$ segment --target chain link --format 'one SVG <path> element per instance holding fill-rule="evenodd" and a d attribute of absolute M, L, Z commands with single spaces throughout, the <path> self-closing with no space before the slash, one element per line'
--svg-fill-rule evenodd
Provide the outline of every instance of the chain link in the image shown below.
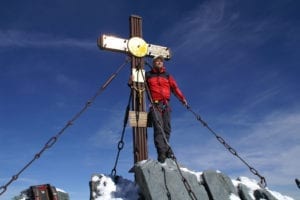
<path fill-rule="evenodd" d="M 117 147 L 118 149 L 116 157 L 114 166 L 111 172 L 111 176 L 114 177 L 116 177 L 117 171 L 118 170 L 116 170 L 120 154 L 121 151 L 124 147 L 124 143 L 125 145 L 124 141 L 125 129 L 127 125 L 128 119 L 130 108 L 130 104 L 132 97 L 132 89 L 130 95 L 128 102 L 125 113 L 123 122 L 123 126 L 121 138 L 119 142 L 118 143 Z"/>
<path fill-rule="evenodd" d="M 125 62 L 121 65 L 118 68 L 98 90 L 96 94 L 89 100 L 88 100 L 84 106 L 78 113 L 74 115 L 74 117 L 69 120 L 63 128 L 54 136 L 49 139 L 41 150 L 23 167 L 17 174 L 13 175 L 11 179 L 4 185 L 0 187 L 0 196 L 6 192 L 9 185 L 13 182 L 17 180 L 20 175 L 21 174 L 36 160 L 40 158 L 43 152 L 52 147 L 57 141 L 60 136 L 64 133 L 66 129 L 72 125 L 88 108 L 95 100 L 105 89 L 110 83 L 118 74 L 121 70 L 121 69 L 131 60 L 127 58 Z"/>
<path fill-rule="evenodd" d="M 249 169 L 252 173 L 260 178 L 260 183 L 261 187 L 265 188 L 267 185 L 265 177 L 264 177 L 254 168 L 247 163 L 243 158 L 238 155 L 237 151 L 230 146 L 226 141 L 213 130 L 211 129 L 205 121 L 201 119 L 200 115 L 193 111 L 190 106 L 186 106 L 186 107 L 190 112 L 194 114 L 197 120 L 213 134 L 222 145 L 232 154 L 241 160 Z"/>
<path fill-rule="evenodd" d="M 183 183 L 185 187 L 185 188 L 189 195 L 192 200 L 197 200 L 197 198 L 190 185 L 186 179 L 183 175 L 179 165 L 175 156 L 174 154 L 172 159 L 174 160 L 174 161 L 177 167 L 179 173 L 181 177 Z"/>
<path fill-rule="evenodd" d="M 166 172 L 164 167 L 162 167 L 163 174 L 164 176 L 164 178 L 165 190 L 166 188 L 168 200 L 171 200 L 171 194 L 168 187 L 166 177 Z"/>

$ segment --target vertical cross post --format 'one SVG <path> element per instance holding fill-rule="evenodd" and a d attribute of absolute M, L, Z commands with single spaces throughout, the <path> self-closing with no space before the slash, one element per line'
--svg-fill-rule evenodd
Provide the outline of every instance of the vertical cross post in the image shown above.
<path fill-rule="evenodd" d="M 134 159 L 134 163 L 138 162 L 139 161 L 145 160 L 148 158 L 147 135 L 147 128 L 145 127 L 133 127 L 133 145 Z M 145 111 L 146 109 L 145 101 L 144 96 L 145 96 L 143 88 L 145 88 L 145 83 L 143 82 L 134 82 L 134 88 L 132 102 L 132 107 L 137 111 Z M 138 37 L 142 38 L 142 18 L 138 16 L 134 15 L 130 16 L 130 38 L 134 37 Z M 144 69 L 144 58 L 142 57 L 136 57 L 132 55 L 131 56 L 131 65 L 132 71 L 135 70 L 140 70 Z"/>

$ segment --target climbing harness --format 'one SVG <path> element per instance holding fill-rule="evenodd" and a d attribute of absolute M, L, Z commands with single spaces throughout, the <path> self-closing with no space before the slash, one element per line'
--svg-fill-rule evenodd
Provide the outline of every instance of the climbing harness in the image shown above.
<path fill-rule="evenodd" d="M 81 110 L 71 118 L 61 130 L 55 135 L 49 139 L 41 150 L 37 153 L 35 155 L 19 172 L 12 176 L 12 177 L 6 184 L 1 186 L 0 189 L 0 196 L 5 193 L 8 187 L 12 182 L 16 181 L 19 177 L 33 162 L 41 157 L 42 153 L 49 149 L 56 143 L 59 138 L 66 130 L 68 128 L 72 125 L 73 125 L 76 120 L 90 107 L 95 100 L 106 88 L 111 82 L 118 74 L 125 65 L 130 62 L 130 58 L 126 58 L 125 62 L 121 65 L 118 68 L 107 80 L 98 90 L 94 96 L 90 99 L 89 99 Z"/>
<path fill-rule="evenodd" d="M 240 156 L 239 155 L 235 149 L 234 149 L 220 136 L 202 119 L 200 115 L 199 115 L 194 111 L 192 109 L 188 104 L 186 107 L 188 111 L 190 111 L 202 125 L 208 129 L 216 138 L 229 152 L 241 160 L 249 169 L 252 173 L 260 178 L 260 183 L 259 183 L 261 187 L 265 188 L 267 185 L 265 177 L 262 176 L 256 169 L 251 166 Z"/>

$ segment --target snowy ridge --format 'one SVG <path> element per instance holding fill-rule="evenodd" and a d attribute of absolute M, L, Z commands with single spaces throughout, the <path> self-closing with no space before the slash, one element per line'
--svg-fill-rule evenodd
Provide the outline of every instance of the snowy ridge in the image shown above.
<path fill-rule="evenodd" d="M 119 176 L 116 184 L 113 179 L 109 176 L 102 174 L 99 175 L 93 175 L 91 180 L 96 186 L 96 190 L 91 192 L 94 200 L 135 200 L 139 198 L 139 190 L 137 185 L 133 182 L 129 180 L 124 179 Z M 240 177 L 235 180 L 231 180 L 235 187 L 238 187 L 239 183 L 245 185 L 249 190 L 249 194 L 254 200 L 255 198 L 253 194 L 255 190 L 259 189 L 260 187 L 255 180 L 244 177 Z M 276 199 L 281 200 L 294 200 L 293 198 L 286 196 L 274 191 L 267 189 Z M 233 194 L 230 196 L 230 200 L 242 200 L 237 195 Z M 201 180 L 200 176 L 203 172 L 197 172 L 189 171 L 191 173 L 197 175 L 197 180 Z M 181 169 L 185 171 L 188 171 L 185 167 Z"/>

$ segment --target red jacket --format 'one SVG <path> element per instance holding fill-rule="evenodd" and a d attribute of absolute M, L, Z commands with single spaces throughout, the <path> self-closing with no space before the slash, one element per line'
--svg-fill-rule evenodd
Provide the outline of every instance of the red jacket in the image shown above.
<path fill-rule="evenodd" d="M 159 101 L 163 100 L 164 101 L 168 101 L 170 100 L 171 92 L 182 102 L 183 102 L 185 98 L 183 94 L 180 89 L 179 89 L 175 80 L 172 76 L 167 73 L 165 67 L 162 67 L 160 70 L 156 68 L 154 68 L 150 71 L 146 73 L 146 78 L 147 82 L 153 101 Z"/>

